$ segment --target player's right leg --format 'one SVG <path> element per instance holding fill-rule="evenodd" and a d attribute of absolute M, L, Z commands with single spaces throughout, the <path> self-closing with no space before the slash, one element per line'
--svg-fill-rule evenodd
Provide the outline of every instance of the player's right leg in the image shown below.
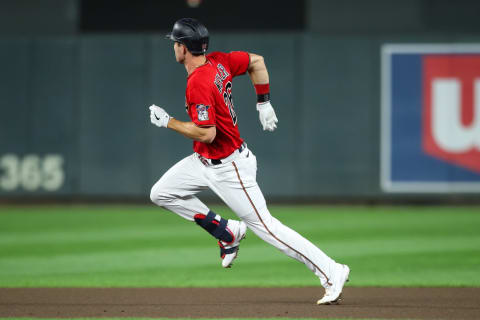
<path fill-rule="evenodd" d="M 271 215 L 267 207 L 265 199 L 256 181 L 256 173 L 257 165 L 255 156 L 248 150 L 233 161 L 224 165 L 218 170 L 222 172 L 223 179 L 219 181 L 219 174 L 211 173 L 211 179 L 216 181 L 216 185 L 211 184 L 210 188 L 222 198 L 226 203 L 247 225 L 255 234 L 287 255 L 303 263 L 319 278 L 322 285 L 326 290 L 325 297 L 318 301 L 319 304 L 336 303 L 348 278 L 349 271 L 348 267 L 337 263 L 315 245 L 301 235 L 285 225 Z"/>
<path fill-rule="evenodd" d="M 220 247 L 220 255 L 222 259 L 222 266 L 226 268 L 230 267 L 236 255 L 239 241 L 245 236 L 246 230 L 245 223 L 231 219 L 227 220 L 212 211 L 194 195 L 208 188 L 204 176 L 205 167 L 195 154 L 183 159 L 168 170 L 155 184 L 151 190 L 150 197 L 153 203 L 175 213 L 189 221 L 193 221 L 217 239 Z"/>

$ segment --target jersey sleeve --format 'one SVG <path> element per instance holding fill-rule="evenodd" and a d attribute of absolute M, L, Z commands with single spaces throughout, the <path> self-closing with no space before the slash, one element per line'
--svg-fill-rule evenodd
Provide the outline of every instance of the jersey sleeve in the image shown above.
<path fill-rule="evenodd" d="M 203 83 L 199 81 L 194 81 L 188 83 L 187 94 L 187 111 L 192 121 L 198 126 L 212 126 L 216 124 L 216 116 L 214 106 L 214 97 L 213 99 L 211 88 Z"/>
<path fill-rule="evenodd" d="M 228 59 L 230 67 L 230 71 L 232 72 L 232 77 L 246 73 L 246 70 L 247 72 L 250 61 L 250 57 L 248 53 L 249 52 L 239 51 L 233 51 L 228 54 Z"/>

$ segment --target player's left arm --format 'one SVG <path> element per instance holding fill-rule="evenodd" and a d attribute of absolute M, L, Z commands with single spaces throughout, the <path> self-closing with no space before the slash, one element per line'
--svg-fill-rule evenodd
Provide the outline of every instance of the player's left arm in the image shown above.
<path fill-rule="evenodd" d="M 269 74 L 263 57 L 257 54 L 249 53 L 250 60 L 249 65 L 247 70 L 250 78 L 254 86 L 257 96 L 257 109 L 259 112 L 259 118 L 264 130 L 272 131 L 276 129 L 278 120 L 270 101 Z"/>
<path fill-rule="evenodd" d="M 186 122 L 180 121 L 172 117 L 169 122 L 167 127 L 183 135 L 188 138 L 201 142 L 209 144 L 212 143 L 215 138 L 216 134 L 216 126 L 202 127 L 197 126 L 194 122 Z"/>
<path fill-rule="evenodd" d="M 184 122 L 176 119 L 168 115 L 168 113 L 162 108 L 155 105 L 151 105 L 150 108 L 150 114 L 151 122 L 156 125 L 160 127 L 165 127 L 173 130 L 183 135 L 188 138 L 201 142 L 211 144 L 215 138 L 216 134 L 216 126 L 210 126 L 202 127 L 198 126 L 193 122 Z"/>

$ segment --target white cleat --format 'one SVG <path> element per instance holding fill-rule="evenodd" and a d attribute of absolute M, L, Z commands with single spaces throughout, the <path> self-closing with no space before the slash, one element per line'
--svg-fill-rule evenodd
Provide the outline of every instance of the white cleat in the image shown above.
<path fill-rule="evenodd" d="M 236 228 L 231 227 L 236 230 L 232 232 L 234 239 L 231 243 L 227 243 L 223 241 L 217 241 L 220 248 L 220 255 L 222 259 L 222 268 L 230 268 L 232 265 L 238 254 L 240 241 L 244 239 L 246 234 L 247 229 L 247 225 L 242 221 L 239 222 L 230 220 L 228 221 L 236 222 L 237 224 Z"/>
<path fill-rule="evenodd" d="M 338 264 L 339 268 L 332 278 L 332 285 L 325 289 L 325 295 L 319 300 L 317 302 L 318 305 L 324 305 L 339 304 L 342 299 L 342 291 L 345 284 L 348 281 L 349 277 L 350 270 L 348 266 L 342 264 Z"/>

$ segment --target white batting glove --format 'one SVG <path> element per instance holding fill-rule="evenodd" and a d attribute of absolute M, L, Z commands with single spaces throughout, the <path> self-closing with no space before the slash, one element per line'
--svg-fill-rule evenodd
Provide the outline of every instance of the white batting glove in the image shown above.
<path fill-rule="evenodd" d="M 167 127 L 170 117 L 169 115 L 164 109 L 153 104 L 149 107 L 150 111 L 150 115 L 151 123 L 159 127 Z"/>
<path fill-rule="evenodd" d="M 259 118 L 263 128 L 263 130 L 274 131 L 277 127 L 276 123 L 278 122 L 275 112 L 269 100 L 268 102 L 257 103 L 257 107 L 256 107 L 259 112 Z"/>

